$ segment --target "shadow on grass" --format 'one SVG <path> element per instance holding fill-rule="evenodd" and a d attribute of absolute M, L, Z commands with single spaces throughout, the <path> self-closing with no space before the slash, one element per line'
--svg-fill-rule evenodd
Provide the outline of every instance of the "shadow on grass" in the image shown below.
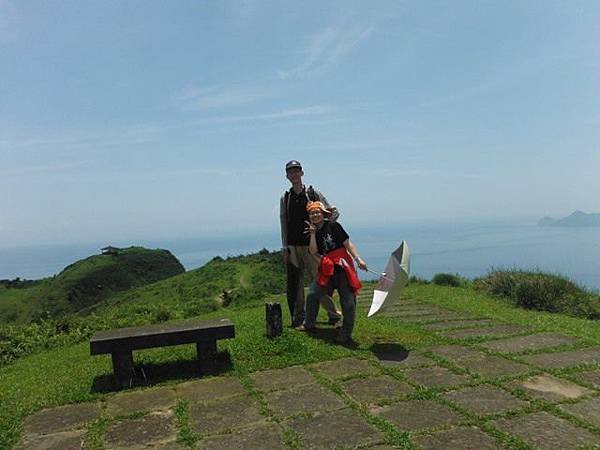
<path fill-rule="evenodd" d="M 397 343 L 376 343 L 371 346 L 370 350 L 380 361 L 394 363 L 399 363 L 407 359 L 410 353 L 408 349 Z"/>
<path fill-rule="evenodd" d="M 319 339 L 332 344 L 342 346 L 349 349 L 354 349 L 358 348 L 357 343 L 351 339 L 349 341 L 342 343 L 336 341 L 336 337 L 338 336 L 339 330 L 334 328 L 317 328 L 308 332 L 309 336 Z"/>
<path fill-rule="evenodd" d="M 136 364 L 134 367 L 134 375 L 131 387 L 150 386 L 169 380 L 186 380 L 194 378 L 200 378 L 206 375 L 216 375 L 227 372 L 233 369 L 233 366 L 229 352 L 218 352 L 214 366 L 210 372 L 204 373 L 201 371 L 199 363 L 197 359 L 187 360 L 158 364 Z M 90 391 L 94 393 L 105 393 L 120 391 L 116 384 L 112 373 L 98 376 L 94 378 Z"/>

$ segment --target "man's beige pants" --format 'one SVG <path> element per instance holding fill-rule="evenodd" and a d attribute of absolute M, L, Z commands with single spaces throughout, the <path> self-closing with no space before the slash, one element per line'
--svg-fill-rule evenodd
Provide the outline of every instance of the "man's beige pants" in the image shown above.
<path fill-rule="evenodd" d="M 318 267 L 319 263 L 316 258 L 311 255 L 308 246 L 288 246 L 289 252 L 289 263 L 299 269 L 299 280 L 296 295 L 296 300 L 294 306 L 294 320 L 301 317 L 304 317 L 306 300 L 304 293 L 304 286 L 303 279 L 306 272 L 312 282 L 316 280 L 318 273 Z M 331 296 L 322 296 L 319 301 L 320 305 L 327 311 L 328 316 L 332 319 L 341 319 L 341 312 L 336 308 Z"/>

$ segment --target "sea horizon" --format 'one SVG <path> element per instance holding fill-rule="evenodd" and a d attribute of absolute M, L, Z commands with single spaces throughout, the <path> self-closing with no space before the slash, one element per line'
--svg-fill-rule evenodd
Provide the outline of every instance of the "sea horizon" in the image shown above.
<path fill-rule="evenodd" d="M 542 271 L 562 275 L 591 290 L 600 290 L 600 228 L 539 227 L 534 220 L 500 221 L 488 221 L 420 223 L 387 226 L 347 227 L 352 240 L 371 269 L 382 271 L 390 254 L 403 240 L 407 241 L 411 254 L 411 275 L 429 279 L 437 273 L 455 273 L 470 279 L 484 275 L 492 269 L 511 268 Z M 234 233 L 197 237 L 150 239 L 130 241 L 94 242 L 66 244 L 43 244 L 0 248 L 0 279 L 39 279 L 53 276 L 75 261 L 99 253 L 101 248 L 107 245 L 123 247 L 138 246 L 167 249 L 173 253 L 188 271 L 202 266 L 216 256 L 225 257 L 254 253 L 264 248 L 272 251 L 281 248 L 279 230 L 265 230 L 250 234 Z M 361 273 L 361 279 L 374 279 L 374 275 Z"/>

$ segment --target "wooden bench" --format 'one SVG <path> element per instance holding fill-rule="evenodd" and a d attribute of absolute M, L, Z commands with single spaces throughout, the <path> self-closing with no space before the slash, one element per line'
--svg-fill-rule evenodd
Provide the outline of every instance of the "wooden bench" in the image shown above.
<path fill-rule="evenodd" d="M 131 386 L 133 369 L 133 350 L 184 344 L 195 343 L 197 347 L 197 354 L 202 374 L 210 371 L 214 365 L 217 353 L 217 340 L 235 337 L 234 325 L 227 318 L 205 321 L 192 321 L 176 324 L 162 324 L 137 327 L 122 328 L 98 332 L 90 340 L 90 355 L 107 354 L 112 354 L 113 373 L 118 387 L 122 388 Z"/>

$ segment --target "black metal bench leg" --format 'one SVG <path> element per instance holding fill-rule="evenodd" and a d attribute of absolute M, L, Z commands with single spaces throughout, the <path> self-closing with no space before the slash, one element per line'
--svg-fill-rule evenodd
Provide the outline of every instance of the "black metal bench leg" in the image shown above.
<path fill-rule="evenodd" d="M 131 351 L 124 351 L 120 352 L 113 352 L 112 355 L 113 372 L 115 377 L 116 383 L 118 388 L 127 388 L 131 386 L 132 382 L 133 358 Z"/>
<path fill-rule="evenodd" d="M 200 365 L 201 373 L 206 374 L 213 372 L 216 366 L 217 348 L 217 344 L 215 339 L 211 341 L 205 341 L 197 342 L 197 355 Z"/>

